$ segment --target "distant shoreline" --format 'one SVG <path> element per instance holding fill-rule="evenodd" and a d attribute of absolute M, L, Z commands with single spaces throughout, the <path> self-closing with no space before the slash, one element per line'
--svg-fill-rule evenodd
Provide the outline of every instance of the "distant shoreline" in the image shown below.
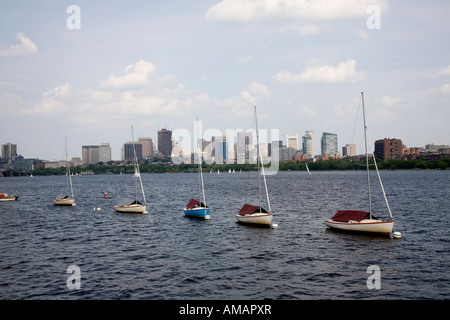
<path fill-rule="evenodd" d="M 365 161 L 353 161 L 346 159 L 329 159 L 331 160 L 312 162 L 297 162 L 293 160 L 279 162 L 278 171 L 307 171 L 306 163 L 310 171 L 359 171 L 366 170 L 366 165 Z M 380 170 L 445 170 L 450 169 L 450 158 L 440 158 L 434 161 L 422 159 L 406 160 L 393 159 L 384 161 L 377 160 L 377 165 Z M 113 164 L 103 164 L 89 165 L 81 167 L 72 167 L 71 171 L 73 175 L 102 174 L 130 174 L 135 172 L 131 164 L 115 163 Z M 198 164 L 181 164 L 175 165 L 171 163 L 148 163 L 148 161 L 144 161 L 140 166 L 141 173 L 175 173 L 198 172 Z M 21 176 L 39 176 L 66 175 L 66 167 L 59 168 L 40 168 L 30 171 L 21 171 L 13 169 L 7 169 L 0 173 L 0 177 Z M 219 171 L 222 173 L 256 171 L 256 164 L 213 164 L 209 165 L 203 164 L 203 171 L 206 173 Z M 370 160 L 369 165 L 373 167 L 373 160 Z M 270 168 L 270 164 L 265 166 Z"/>

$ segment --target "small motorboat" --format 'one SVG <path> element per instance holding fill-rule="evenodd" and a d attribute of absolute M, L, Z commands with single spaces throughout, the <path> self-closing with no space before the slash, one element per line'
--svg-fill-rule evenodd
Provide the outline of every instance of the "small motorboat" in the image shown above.
<path fill-rule="evenodd" d="M 7 195 L 9 194 L 4 193 L 0 193 L 0 201 L 14 201 L 18 200 L 19 196 L 16 195 L 12 196 Z"/>

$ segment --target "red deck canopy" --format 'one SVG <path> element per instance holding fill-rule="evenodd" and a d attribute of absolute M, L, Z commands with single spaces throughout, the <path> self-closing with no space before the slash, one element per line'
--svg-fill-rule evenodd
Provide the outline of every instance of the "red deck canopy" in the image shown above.
<path fill-rule="evenodd" d="M 244 204 L 244 205 L 239 212 L 240 215 L 246 215 L 251 214 L 256 212 L 260 212 L 267 213 L 267 211 L 263 208 L 261 208 L 261 211 L 259 206 L 256 206 L 248 204 Z"/>
<path fill-rule="evenodd" d="M 350 220 L 359 221 L 360 221 L 369 215 L 369 212 L 362 211 L 356 210 L 339 210 L 331 219 L 335 221 L 342 222 L 346 222 Z"/>
<path fill-rule="evenodd" d="M 189 202 L 186 207 L 188 209 L 192 209 L 197 206 L 202 207 L 206 207 L 207 209 L 207 206 L 201 202 L 195 199 L 191 198 Z"/>

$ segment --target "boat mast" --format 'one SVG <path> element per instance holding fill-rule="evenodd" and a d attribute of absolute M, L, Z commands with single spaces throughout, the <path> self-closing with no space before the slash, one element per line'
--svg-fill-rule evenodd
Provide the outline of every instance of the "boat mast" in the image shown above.
<path fill-rule="evenodd" d="M 363 115 L 364 127 L 365 148 L 366 156 L 367 177 L 368 187 L 368 194 L 369 210 L 370 218 L 372 218 L 371 201 L 370 181 L 370 177 L 369 162 L 367 147 L 367 138 L 366 133 L 367 129 L 365 117 L 364 95 L 364 92 L 361 92 L 362 100 Z"/>
<path fill-rule="evenodd" d="M 134 136 L 133 125 L 132 127 L 132 140 L 134 156 L 134 162 L 135 172 L 135 176 L 139 178 L 141 189 L 141 190 L 143 197 L 144 205 L 147 205 L 143 186 L 139 168 L 138 161 L 135 148 Z M 137 199 L 137 190 L 136 192 L 136 201 Z"/>
<path fill-rule="evenodd" d="M 259 142 L 259 134 L 257 120 L 256 107 L 256 105 L 254 109 L 255 111 L 255 124 L 256 128 L 257 146 L 257 152 L 258 172 L 258 177 L 260 182 L 259 165 L 261 162 L 261 166 L 264 183 L 268 208 L 269 212 L 271 212 L 271 209 L 269 197 L 267 185 L 264 168 L 264 166 L 261 160 L 261 154 Z M 259 190 L 260 204 L 260 212 L 261 210 L 261 193 Z M 260 183 L 259 181 L 259 185 L 260 187 Z"/>
<path fill-rule="evenodd" d="M 70 169 L 70 165 L 68 161 L 67 141 L 67 135 L 65 138 L 66 159 L 67 173 L 69 178 L 69 182 L 71 191 L 72 199 L 74 198 L 73 187 L 71 178 Z"/>
<path fill-rule="evenodd" d="M 205 195 L 203 177 L 202 168 L 203 156 L 202 158 L 203 146 L 203 136 L 200 141 L 201 142 L 201 146 L 199 148 L 198 129 L 198 116 L 197 118 L 197 143 L 198 151 L 199 165 L 200 175 L 201 185 L 203 200 L 204 206 L 205 204 L 205 210 L 207 206 L 206 204 L 206 200 Z"/>

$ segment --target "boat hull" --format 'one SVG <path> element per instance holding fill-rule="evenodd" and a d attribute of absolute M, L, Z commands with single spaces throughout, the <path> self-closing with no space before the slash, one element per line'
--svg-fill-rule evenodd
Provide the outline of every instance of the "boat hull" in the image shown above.
<path fill-rule="evenodd" d="M 114 206 L 114 209 L 119 212 L 126 213 L 133 213 L 148 214 L 147 210 L 145 205 L 141 205 L 133 204 L 135 205 L 123 206 Z"/>
<path fill-rule="evenodd" d="M 0 201 L 15 201 L 20 197 L 18 196 L 2 196 L 4 197 L 0 197 Z"/>
<path fill-rule="evenodd" d="M 330 228 L 345 231 L 364 233 L 376 234 L 389 235 L 391 234 L 394 226 L 394 221 L 383 221 L 371 219 L 365 219 L 358 222 L 357 221 L 353 222 L 340 222 L 329 219 L 324 221 L 325 225 Z"/>
<path fill-rule="evenodd" d="M 236 214 L 236 219 L 241 223 L 245 224 L 249 224 L 261 226 L 265 226 L 270 227 L 272 224 L 273 215 L 269 213 L 255 213 L 251 214 L 244 215 L 238 214 Z"/>
<path fill-rule="evenodd" d="M 72 198 L 63 198 L 65 199 L 55 200 L 54 201 L 54 205 L 61 206 L 75 206 L 75 200 Z"/>
<path fill-rule="evenodd" d="M 209 208 L 199 207 L 198 208 L 194 208 L 190 209 L 184 208 L 183 210 L 185 215 L 191 217 L 201 218 L 205 219 L 209 218 L 210 209 Z"/>

